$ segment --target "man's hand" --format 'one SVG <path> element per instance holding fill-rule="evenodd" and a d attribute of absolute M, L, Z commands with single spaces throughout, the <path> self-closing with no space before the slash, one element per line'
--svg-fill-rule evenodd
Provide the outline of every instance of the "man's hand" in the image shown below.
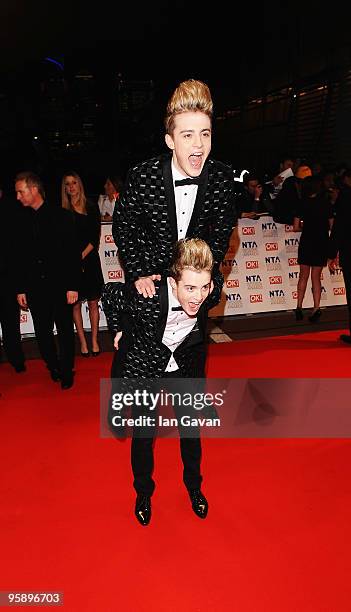
<path fill-rule="evenodd" d="M 78 300 L 78 292 L 74 291 L 67 291 L 66 295 L 68 304 L 73 304 L 77 302 Z"/>
<path fill-rule="evenodd" d="M 145 297 L 152 297 L 156 294 L 154 282 L 156 280 L 161 280 L 161 274 L 155 274 L 150 276 L 145 277 L 141 277 L 135 282 L 135 286 L 139 294 L 141 294 Z"/>
<path fill-rule="evenodd" d="M 338 257 L 337 257 L 333 259 L 328 259 L 328 260 L 327 264 L 329 269 L 331 272 L 335 271 L 335 269 L 339 267 L 338 264 L 339 264 L 338 259 Z"/>
<path fill-rule="evenodd" d="M 117 351 L 119 348 L 119 341 L 121 338 L 123 333 L 124 332 L 120 331 L 116 333 L 114 340 L 114 346 Z"/>
<path fill-rule="evenodd" d="M 28 310 L 28 306 L 27 301 L 26 294 L 17 294 L 17 301 L 21 308 L 21 309 L 26 310 Z"/>
<path fill-rule="evenodd" d="M 283 181 L 283 177 L 279 175 L 276 175 L 272 180 L 273 185 L 276 187 L 282 183 Z"/>

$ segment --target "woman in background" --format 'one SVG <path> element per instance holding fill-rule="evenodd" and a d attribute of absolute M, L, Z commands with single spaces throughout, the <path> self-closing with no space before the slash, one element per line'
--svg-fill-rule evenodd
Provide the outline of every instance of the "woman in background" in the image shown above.
<path fill-rule="evenodd" d="M 101 226 L 100 212 L 98 206 L 86 198 L 82 181 L 78 174 L 72 171 L 66 173 L 63 177 L 61 187 L 62 207 L 73 212 L 75 220 L 77 238 L 82 260 L 82 269 L 78 301 L 73 308 L 73 317 L 80 343 L 81 355 L 88 358 L 90 354 L 84 330 L 81 309 L 82 302 L 86 300 L 88 304 L 91 332 L 92 356 L 98 356 L 100 352 L 98 338 L 99 320 L 100 316 L 98 303 L 100 298 L 104 281 L 98 249 L 100 240 Z"/>
<path fill-rule="evenodd" d="M 300 268 L 297 290 L 297 306 L 295 310 L 295 315 L 297 322 L 303 319 L 303 313 L 302 306 L 308 280 L 311 274 L 313 301 L 313 310 L 308 320 L 313 323 L 318 321 L 322 313 L 320 309 L 321 289 L 321 271 L 327 264 L 328 255 L 329 233 L 333 223 L 333 217 L 332 206 L 328 194 L 323 187 L 323 180 L 317 176 L 308 176 L 302 182 L 300 205 L 295 214 L 293 226 L 294 231 L 301 231 L 298 253 L 298 261 Z"/>
<path fill-rule="evenodd" d="M 110 174 L 107 178 L 104 187 L 105 195 L 100 195 L 98 202 L 101 218 L 102 221 L 112 221 L 113 214 L 116 202 L 118 201 L 123 185 L 123 183 L 119 175 Z"/>

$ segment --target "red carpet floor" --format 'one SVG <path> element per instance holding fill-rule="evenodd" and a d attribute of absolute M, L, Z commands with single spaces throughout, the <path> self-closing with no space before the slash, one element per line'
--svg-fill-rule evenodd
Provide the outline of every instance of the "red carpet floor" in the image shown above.
<path fill-rule="evenodd" d="M 0 591 L 64 591 L 64 611 L 131 612 L 221 612 L 232 609 L 236 612 L 349 612 L 351 596 L 350 575 L 351 445 L 348 439 L 203 440 L 203 489 L 211 505 L 205 522 L 194 516 L 182 482 L 178 440 L 159 439 L 155 451 L 155 477 L 157 485 L 153 501 L 153 518 L 148 528 L 141 527 L 133 516 L 134 497 L 129 459 L 130 442 L 99 438 L 99 378 L 109 376 L 111 353 L 92 359 L 77 358 L 76 386 L 65 392 L 50 380 L 41 361 L 27 361 L 27 372 L 18 376 L 7 364 L 1 364 L 0 422 L 1 426 L 1 532 Z M 209 373 L 210 377 L 251 376 L 351 377 L 351 348 L 338 343 L 339 331 L 294 336 L 256 339 L 210 346 Z"/>

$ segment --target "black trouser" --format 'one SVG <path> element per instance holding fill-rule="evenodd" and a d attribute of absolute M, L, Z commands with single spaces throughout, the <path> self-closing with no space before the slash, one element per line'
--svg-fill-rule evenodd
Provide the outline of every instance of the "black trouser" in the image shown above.
<path fill-rule="evenodd" d="M 134 427 L 131 448 L 131 460 L 134 479 L 133 484 L 136 492 L 151 496 L 155 488 L 155 484 L 152 478 L 152 474 L 154 467 L 153 445 L 157 427 L 144 429 Z M 188 427 L 183 427 L 180 421 L 181 415 L 185 413 L 196 416 L 192 409 L 174 406 L 174 413 L 178 420 L 178 428 L 180 439 L 180 448 L 183 465 L 183 481 L 188 490 L 193 489 L 200 488 L 202 480 L 200 471 L 201 455 L 201 448 L 200 431 L 198 426 Z M 179 377 L 176 372 L 164 373 L 163 378 L 174 379 Z M 176 389 L 176 380 L 172 386 L 171 379 L 168 391 Z M 135 411 L 134 416 L 141 413 Z"/>
<path fill-rule="evenodd" d="M 10 291 L 7 294 L 5 291 L 0 293 L 0 321 L 2 333 L 2 340 L 5 353 L 8 360 L 13 366 L 19 366 L 24 364 L 25 359 L 22 347 L 20 325 L 20 308 L 17 302 L 15 293 Z"/>
<path fill-rule="evenodd" d="M 47 366 L 50 370 L 55 369 L 59 369 L 63 375 L 68 375 L 72 373 L 74 364 L 75 346 L 73 316 L 73 309 L 72 305 L 67 304 L 66 292 L 58 289 L 57 290 L 43 283 L 40 287 L 28 291 L 27 296 L 28 305 L 32 316 L 35 333 L 39 348 L 40 353 Z M 53 332 L 54 324 L 56 325 L 59 354 L 57 352 L 54 334 Z"/>
<path fill-rule="evenodd" d="M 342 268 L 344 280 L 348 310 L 349 320 L 348 325 L 349 323 L 350 335 L 351 333 L 351 263 L 346 262 L 348 263 L 343 262 Z"/>

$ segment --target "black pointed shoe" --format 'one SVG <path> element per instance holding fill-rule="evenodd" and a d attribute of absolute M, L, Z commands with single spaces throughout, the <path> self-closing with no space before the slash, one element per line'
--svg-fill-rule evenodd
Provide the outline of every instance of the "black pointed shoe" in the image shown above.
<path fill-rule="evenodd" d="M 351 335 L 343 334 L 340 335 L 340 340 L 345 343 L 347 344 L 351 344 Z"/>
<path fill-rule="evenodd" d="M 312 323 L 318 322 L 322 314 L 321 308 L 320 310 L 319 308 L 310 316 L 309 317 L 309 321 Z"/>
<path fill-rule="evenodd" d="M 62 375 L 61 380 L 61 388 L 64 390 L 70 389 L 73 385 L 74 381 L 74 376 L 73 372 L 69 372 Z"/>
<path fill-rule="evenodd" d="M 137 497 L 135 507 L 135 515 L 137 519 L 141 525 L 146 526 L 149 524 L 151 517 L 151 497 L 143 494 L 138 494 Z"/>
<path fill-rule="evenodd" d="M 51 379 L 55 382 L 57 382 L 61 379 L 61 375 L 59 370 L 56 368 L 52 368 L 50 369 L 49 370 Z"/>
<path fill-rule="evenodd" d="M 192 508 L 196 515 L 202 519 L 206 518 L 208 511 L 208 503 L 206 499 L 202 493 L 200 489 L 193 489 L 188 491 L 190 499 L 192 504 Z"/>
<path fill-rule="evenodd" d="M 295 317 L 296 321 L 302 321 L 304 317 L 304 315 L 303 311 L 301 307 L 297 307 L 294 311 L 295 313 Z"/>

